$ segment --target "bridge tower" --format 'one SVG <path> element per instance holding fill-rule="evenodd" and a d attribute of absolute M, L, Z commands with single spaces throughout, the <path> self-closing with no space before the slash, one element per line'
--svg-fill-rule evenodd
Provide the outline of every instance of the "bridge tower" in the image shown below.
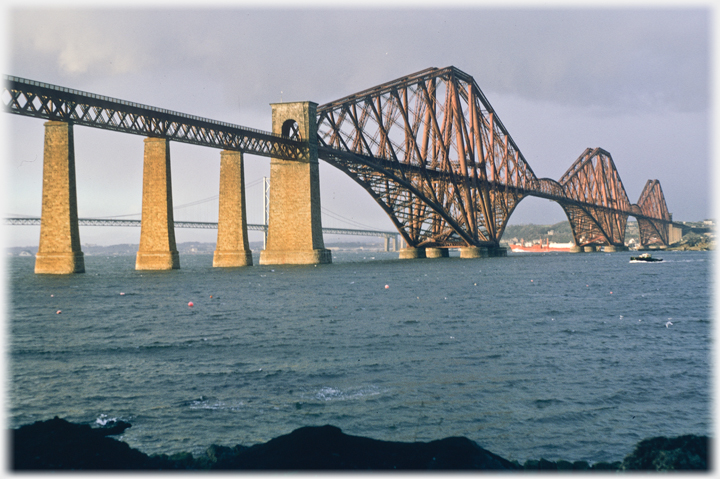
<path fill-rule="evenodd" d="M 306 142 L 307 153 L 302 160 L 287 160 L 271 157 L 269 215 L 266 249 L 261 252 L 260 261 L 261 265 L 282 264 L 314 264 L 331 263 L 331 251 L 325 249 L 322 234 L 316 110 L 317 104 L 312 102 L 272 103 L 272 114 L 273 132 L 294 139 Z"/>
<path fill-rule="evenodd" d="M 36 256 L 35 273 L 44 274 L 68 274 L 85 272 L 84 258 L 80 245 L 77 208 L 73 129 L 72 122 L 49 121 L 45 123 L 43 170 L 42 206 L 39 248 Z"/>

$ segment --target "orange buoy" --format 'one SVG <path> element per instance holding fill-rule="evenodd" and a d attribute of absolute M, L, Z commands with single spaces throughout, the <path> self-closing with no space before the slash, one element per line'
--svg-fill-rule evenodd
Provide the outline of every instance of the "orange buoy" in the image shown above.
<path fill-rule="evenodd" d="M 194 304 L 191 300 L 188 304 L 189 307 L 193 307 L 194 305 Z"/>
<path fill-rule="evenodd" d="M 57 310 L 56 314 L 61 314 L 61 310 Z"/>
<path fill-rule="evenodd" d="M 389 285 L 386 284 L 385 287 L 385 289 L 389 289 Z"/>

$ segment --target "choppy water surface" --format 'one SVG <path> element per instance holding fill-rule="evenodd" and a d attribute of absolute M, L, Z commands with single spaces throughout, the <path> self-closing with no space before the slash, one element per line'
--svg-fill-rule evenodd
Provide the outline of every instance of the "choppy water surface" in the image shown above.
<path fill-rule="evenodd" d="M 213 269 L 211 255 L 182 256 L 180 270 L 165 272 L 134 272 L 134 257 L 86 257 L 86 274 L 54 277 L 33 274 L 34 258 L 11 258 L 8 263 L 9 427 L 57 417 L 93 424 L 117 418 L 133 424 L 120 439 L 147 453 L 202 452 L 211 444 L 231 445 L 261 443 L 305 425 L 334 424 L 349 434 L 394 441 L 425 441 L 462 435 L 508 459 L 621 460 L 640 439 L 660 435 L 711 434 L 711 253 L 701 252 L 665 252 L 663 264 L 628 264 L 630 253 L 512 255 L 506 258 L 397 260 L 395 253 L 335 253 L 332 266 L 257 266 L 235 269 Z"/>

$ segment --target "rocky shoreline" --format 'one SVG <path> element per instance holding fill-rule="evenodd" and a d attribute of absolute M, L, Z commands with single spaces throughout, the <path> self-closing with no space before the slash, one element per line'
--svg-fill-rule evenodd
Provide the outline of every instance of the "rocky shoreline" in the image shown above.
<path fill-rule="evenodd" d="M 568 461 L 528 460 L 523 464 L 505 459 L 486 450 L 465 437 L 452 437 L 434 441 L 409 443 L 382 441 L 345 434 L 335 426 L 304 427 L 264 443 L 251 446 L 210 446 L 204 455 L 196 457 L 189 453 L 147 455 L 109 436 L 120 434 L 131 425 L 121 421 L 99 428 L 73 423 L 56 417 L 11 430 L 10 470 L 226 470 L 365 471 L 476 470 L 499 471 L 600 471 L 653 470 L 657 471 L 686 470 L 708 471 L 709 437 L 689 435 L 672 438 L 658 437 L 644 440 L 637 444 L 634 451 L 621 461 L 590 464 L 584 461 Z"/>

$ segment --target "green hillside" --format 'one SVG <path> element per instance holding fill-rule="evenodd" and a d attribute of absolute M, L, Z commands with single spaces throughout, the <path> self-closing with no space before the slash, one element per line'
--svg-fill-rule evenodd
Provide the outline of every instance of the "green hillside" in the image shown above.
<path fill-rule="evenodd" d="M 501 243 L 511 243 L 522 240 L 526 242 L 531 242 L 535 240 L 545 240 L 549 238 L 550 242 L 561 243 L 566 243 L 573 242 L 572 230 L 568 221 L 565 221 L 550 225 L 537 225 L 533 224 L 521 225 L 508 225 L 505 229 L 504 233 L 501 239 Z M 625 238 L 626 242 L 633 238 L 637 241 L 639 237 L 637 222 L 628 220 Z"/>

